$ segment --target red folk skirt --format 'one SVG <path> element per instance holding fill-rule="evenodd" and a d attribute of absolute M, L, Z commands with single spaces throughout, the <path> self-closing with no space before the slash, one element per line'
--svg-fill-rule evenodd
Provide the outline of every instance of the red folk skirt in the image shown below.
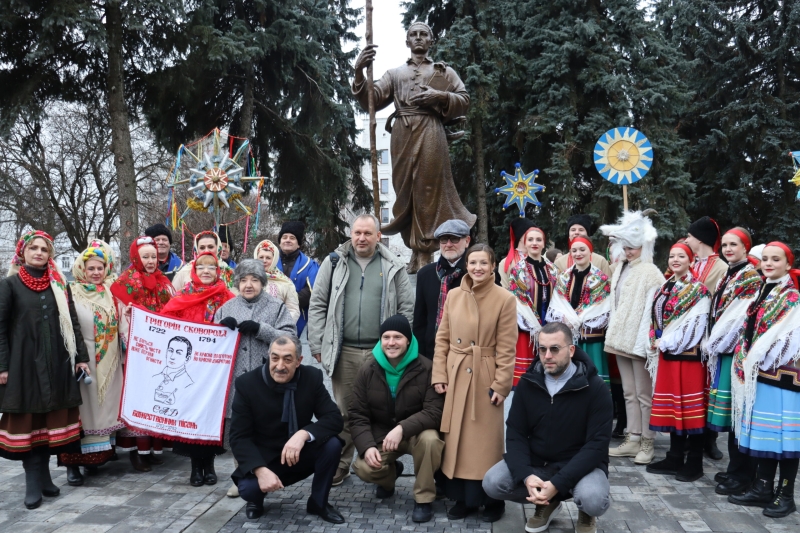
<path fill-rule="evenodd" d="M 522 375 L 525 374 L 535 358 L 534 352 L 535 346 L 531 340 L 530 333 L 520 329 L 516 345 L 516 355 L 514 368 L 512 389 L 516 387 Z"/>
<path fill-rule="evenodd" d="M 650 425 L 652 431 L 671 432 L 678 434 L 698 434 L 704 432 L 707 406 L 706 388 L 707 384 L 707 368 L 701 361 L 665 360 L 663 353 L 659 352 L 658 370 L 654 387 Z"/>

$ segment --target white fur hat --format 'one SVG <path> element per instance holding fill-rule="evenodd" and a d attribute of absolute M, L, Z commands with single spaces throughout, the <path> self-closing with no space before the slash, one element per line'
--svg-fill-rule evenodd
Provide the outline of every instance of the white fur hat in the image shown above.
<path fill-rule="evenodd" d="M 642 248 L 641 258 L 643 262 L 653 263 L 654 247 L 658 234 L 650 219 L 643 215 L 641 211 L 630 212 L 626 211 L 616 224 L 603 225 L 599 228 L 602 233 L 609 237 L 612 260 L 617 261 L 624 258 L 624 247 L 635 248 Z"/>

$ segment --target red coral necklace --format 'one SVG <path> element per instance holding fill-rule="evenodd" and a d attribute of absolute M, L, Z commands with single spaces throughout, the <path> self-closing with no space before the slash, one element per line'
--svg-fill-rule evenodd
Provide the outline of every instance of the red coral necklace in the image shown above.
<path fill-rule="evenodd" d="M 19 276 L 24 285 L 35 292 L 42 292 L 50 286 L 50 281 L 46 271 L 41 278 L 36 278 L 31 275 L 23 265 L 19 271 Z"/>

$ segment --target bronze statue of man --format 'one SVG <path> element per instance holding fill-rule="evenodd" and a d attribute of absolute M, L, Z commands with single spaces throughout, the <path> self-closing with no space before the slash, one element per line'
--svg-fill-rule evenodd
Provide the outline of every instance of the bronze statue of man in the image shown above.
<path fill-rule="evenodd" d="M 440 246 L 433 233 L 439 225 L 450 219 L 462 219 L 472 228 L 476 219 L 463 205 L 455 188 L 451 170 L 447 135 L 444 125 L 464 117 L 469 107 L 470 100 L 463 83 L 455 71 L 444 63 L 434 63 L 427 54 L 433 42 L 433 33 L 427 24 L 416 22 L 408 28 L 406 44 L 412 53 L 405 65 L 388 71 L 374 83 L 375 110 L 383 109 L 393 102 L 396 110 L 387 121 L 387 131 L 391 132 L 392 179 L 397 198 L 393 209 L 394 221 L 381 229 L 383 234 L 401 234 L 405 243 L 414 253 L 408 267 L 409 272 L 414 272 L 431 261 L 433 252 Z M 352 91 L 362 108 L 368 110 L 368 95 L 366 78 L 363 71 L 376 56 L 376 45 L 365 47 L 357 59 Z"/>

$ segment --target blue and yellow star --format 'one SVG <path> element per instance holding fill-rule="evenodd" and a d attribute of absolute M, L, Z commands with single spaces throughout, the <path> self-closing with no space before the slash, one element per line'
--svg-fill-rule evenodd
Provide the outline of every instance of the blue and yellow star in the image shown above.
<path fill-rule="evenodd" d="M 517 205 L 520 211 L 520 216 L 525 216 L 525 207 L 529 202 L 540 208 L 542 204 L 537 199 L 536 194 L 545 191 L 545 186 L 535 183 L 539 170 L 526 174 L 522 171 L 520 163 L 516 163 L 515 168 L 515 174 L 512 176 L 501 170 L 501 175 L 506 181 L 505 185 L 494 190 L 499 194 L 506 194 L 507 196 L 503 206 L 504 210 L 513 205 Z"/>

